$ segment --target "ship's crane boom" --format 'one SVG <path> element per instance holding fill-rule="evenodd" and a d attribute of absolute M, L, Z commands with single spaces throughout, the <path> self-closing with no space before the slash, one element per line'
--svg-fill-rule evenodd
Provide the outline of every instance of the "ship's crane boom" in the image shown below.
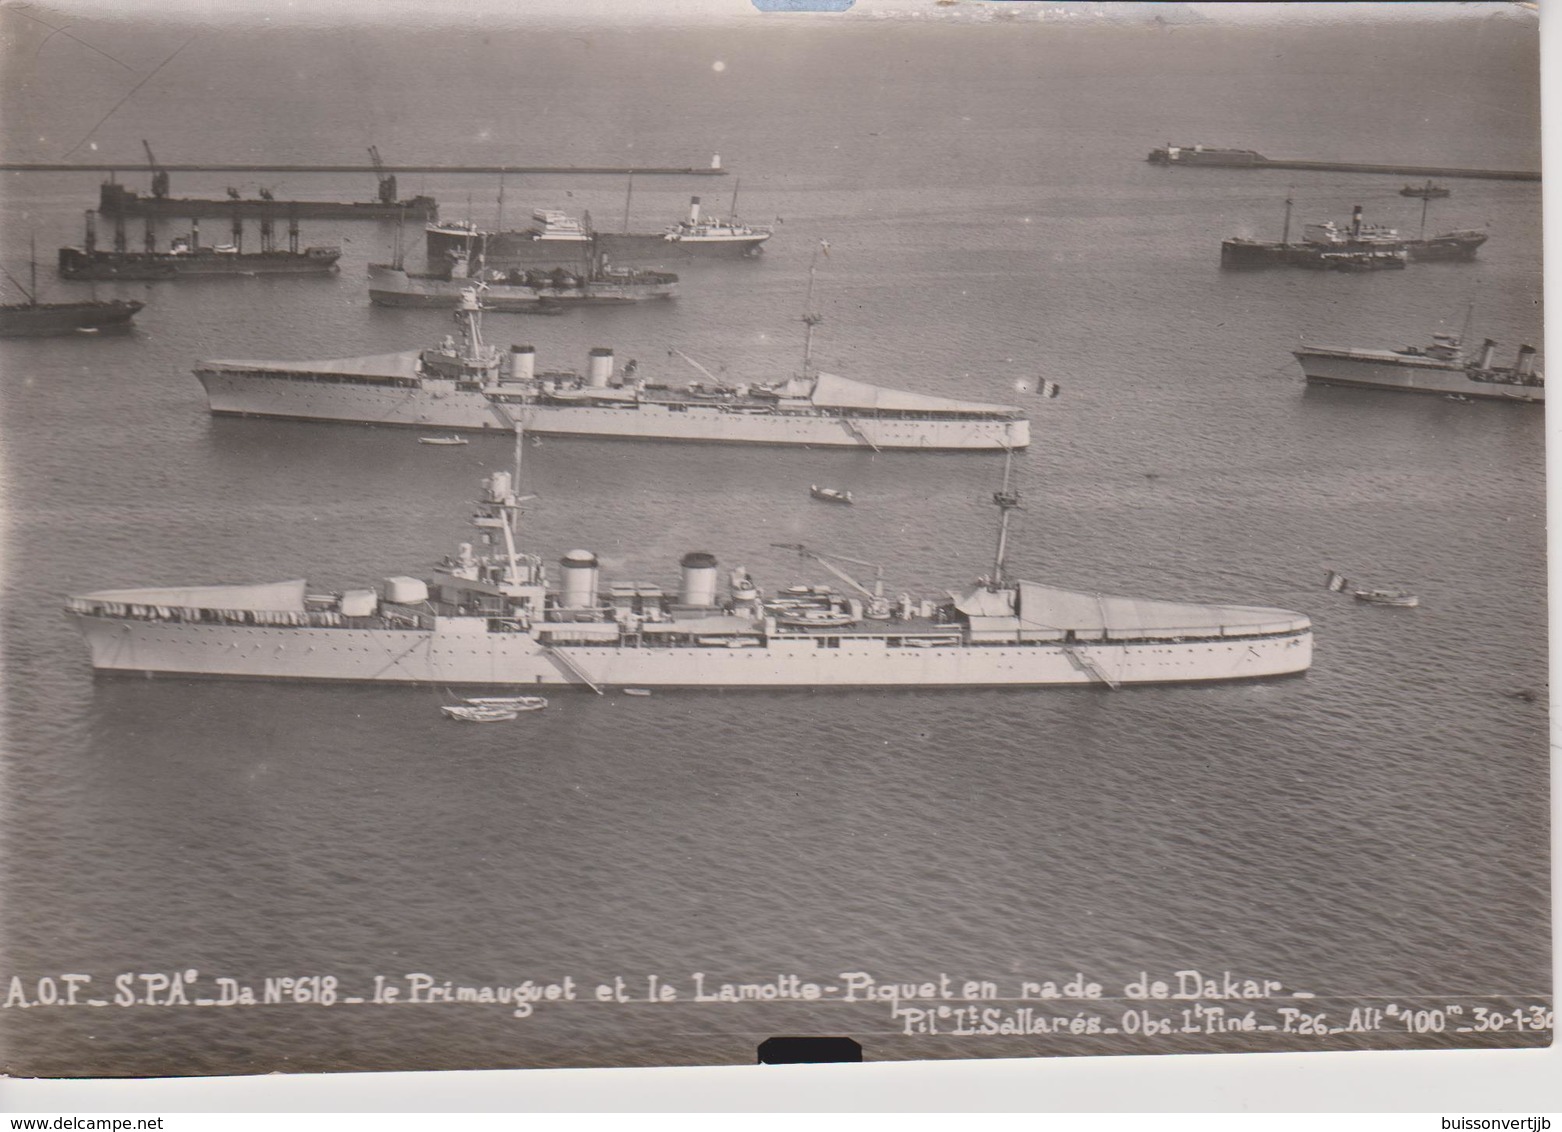
<path fill-rule="evenodd" d="M 169 173 L 160 167 L 148 141 L 143 139 L 143 146 L 147 156 L 149 168 L 151 172 L 151 190 L 154 198 L 161 199 L 167 197 L 169 190 Z"/>
<path fill-rule="evenodd" d="M 376 145 L 370 145 L 368 150 L 379 184 L 379 200 L 386 204 L 395 204 L 397 199 L 397 183 L 395 175 L 386 172 L 385 167 Z"/>
<path fill-rule="evenodd" d="M 777 548 L 792 550 L 819 563 L 844 583 L 863 595 L 868 600 L 867 613 L 869 617 L 888 617 L 889 605 L 884 596 L 883 573 L 882 565 L 848 557 L 816 551 L 802 544 L 772 543 Z M 873 568 L 875 572 L 874 588 L 870 590 L 841 568 L 835 565 L 836 561 Z"/>

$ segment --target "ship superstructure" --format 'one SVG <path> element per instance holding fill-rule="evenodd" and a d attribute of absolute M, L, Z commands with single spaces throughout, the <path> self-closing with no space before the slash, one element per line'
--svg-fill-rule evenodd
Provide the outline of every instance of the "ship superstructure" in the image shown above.
<path fill-rule="evenodd" d="M 516 432 L 517 468 L 489 474 L 473 513 L 476 543 L 464 543 L 426 578 L 394 575 L 379 587 L 313 595 L 306 581 L 98 591 L 69 598 L 65 613 L 84 634 L 94 669 L 111 672 L 505 687 L 578 686 L 600 692 L 610 688 L 1108 686 L 1136 683 L 1236 680 L 1300 672 L 1310 666 L 1312 641 L 1309 618 L 1283 609 L 1139 600 L 1009 579 L 1004 562 L 1008 516 L 1020 500 L 1007 486 L 994 496 L 1004 519 L 992 574 L 961 594 L 922 599 L 854 586 L 861 597 L 798 583 L 767 592 L 740 566 L 722 578 L 718 559 L 702 549 L 681 556 L 677 585 L 602 579 L 598 555 L 582 548 L 563 553 L 554 572 L 521 539 L 520 430 Z"/>
<path fill-rule="evenodd" d="M 620 370 L 611 348 L 592 348 L 585 372 L 538 370 L 534 347 L 516 344 L 505 354 L 483 342 L 478 289 L 467 289 L 455 314 L 461 332 L 431 349 L 365 357 L 299 362 L 229 360 L 204 362 L 196 369 L 213 413 L 469 430 L 509 430 L 519 423 L 535 435 L 920 450 L 1013 450 L 1029 444 L 1029 423 L 1019 408 L 890 389 L 815 370 L 805 349 L 803 373 L 771 383 L 727 384 L 715 379 L 678 386 L 652 379 L 633 358 Z M 810 337 L 818 316 L 807 316 Z"/>
<path fill-rule="evenodd" d="M 1535 347 L 1522 344 L 1511 367 L 1493 365 L 1497 343 L 1486 338 L 1473 360 L 1462 347 L 1466 334 L 1435 334 L 1431 345 L 1394 350 L 1325 347 L 1306 347 L 1294 352 L 1307 381 L 1314 384 L 1352 386 L 1446 395 L 1451 397 L 1543 403 L 1545 398 L 1544 374 L 1537 368 Z"/>

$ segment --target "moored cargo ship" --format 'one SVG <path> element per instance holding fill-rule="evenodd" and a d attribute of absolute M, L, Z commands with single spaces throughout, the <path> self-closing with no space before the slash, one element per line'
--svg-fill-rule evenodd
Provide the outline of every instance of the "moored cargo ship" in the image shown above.
<path fill-rule="evenodd" d="M 611 348 L 592 349 L 586 372 L 538 371 L 532 346 L 512 346 L 507 358 L 483 342 L 478 291 L 465 289 L 456 316 L 462 341 L 448 335 L 436 348 L 387 355 L 300 362 L 229 360 L 203 362 L 196 370 L 213 413 L 466 430 L 511 429 L 519 420 L 536 435 L 915 450 L 1013 450 L 1029 444 L 1029 423 L 1017 407 L 965 401 L 879 387 L 813 369 L 806 349 L 802 374 L 771 383 L 726 384 L 716 380 L 679 386 L 649 379 L 633 358 L 618 372 Z M 818 317 L 805 318 L 810 334 Z"/>
<path fill-rule="evenodd" d="M 1287 199 L 1282 240 L 1276 244 L 1236 236 L 1221 242 L 1221 266 L 1227 268 L 1259 268 L 1275 266 L 1291 266 L 1322 270 L 1365 271 L 1404 268 L 1408 262 L 1440 260 L 1469 261 L 1488 238 L 1487 233 L 1477 230 L 1460 230 L 1414 240 L 1403 238 L 1395 228 L 1363 222 L 1361 206 L 1355 206 L 1350 224 L 1338 225 L 1331 221 L 1305 225 L 1301 242 L 1290 242 L 1292 200 Z"/>
<path fill-rule="evenodd" d="M 1007 577 L 1004 551 L 1008 517 L 1020 498 L 1006 486 L 993 497 L 1003 516 L 993 572 L 962 592 L 932 598 L 890 597 L 835 570 L 860 596 L 837 594 L 830 587 L 795 583 L 767 594 L 740 566 L 721 584 L 717 557 L 700 550 L 683 555 L 676 588 L 639 581 L 603 583 L 596 554 L 579 548 L 561 555 L 555 577 L 521 539 L 520 434 L 517 430 L 517 469 L 488 475 L 472 516 L 479 544 L 464 543 L 426 577 L 390 576 L 381 587 L 312 595 L 305 580 L 256 585 L 203 585 L 95 591 L 69 598 L 65 612 L 85 637 L 93 669 L 104 672 L 495 687 L 668 688 L 762 688 L 1025 687 L 1226 681 L 1302 672 L 1311 664 L 1312 636 L 1309 618 L 1284 609 L 1145 600 L 1063 589 Z"/>
<path fill-rule="evenodd" d="M 268 221 L 262 220 L 262 251 L 243 252 L 242 237 L 235 223 L 236 243 L 216 246 L 200 245 L 198 227 L 192 227 L 191 235 L 173 238 L 167 251 L 154 250 L 152 236 L 149 228 L 145 251 L 127 251 L 122 227 L 117 229 L 114 249 L 97 248 L 93 214 L 89 212 L 84 246 L 59 248 L 57 269 L 63 278 L 73 280 L 109 280 L 154 281 L 192 275 L 317 274 L 334 271 L 342 250 L 337 246 L 310 246 L 300 250 L 296 225 L 291 228 L 289 250 L 279 250 L 271 245 Z"/>
<path fill-rule="evenodd" d="M 6 272 L 6 276 L 26 295 L 26 302 L 0 306 L 0 337 L 34 337 L 57 336 L 79 332 L 92 333 L 107 329 L 123 329 L 128 327 L 135 314 L 144 308 L 144 304 L 134 300 L 101 300 L 93 299 L 58 302 L 40 302 L 37 281 L 35 245 L 31 250 L 29 269 L 31 288 L 24 288 Z"/>
<path fill-rule="evenodd" d="M 426 227 L 426 250 L 430 263 L 442 262 L 448 254 L 470 248 L 473 255 L 482 255 L 490 265 L 552 265 L 579 262 L 582 246 L 595 241 L 598 250 L 611 262 L 658 260 L 714 256 L 751 256 L 757 254 L 774 233 L 771 227 L 749 225 L 734 218 L 722 219 L 702 216 L 699 197 L 691 198 L 689 217 L 656 233 L 616 233 L 596 231 L 586 222 L 555 209 L 537 209 L 532 213 L 533 226 L 521 231 L 487 232 L 470 223 L 457 221 L 431 224 Z"/>

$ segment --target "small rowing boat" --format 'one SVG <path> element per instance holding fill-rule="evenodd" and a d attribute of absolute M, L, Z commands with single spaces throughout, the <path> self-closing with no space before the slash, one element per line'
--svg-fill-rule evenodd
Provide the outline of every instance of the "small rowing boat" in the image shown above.
<path fill-rule="evenodd" d="M 1373 604 L 1409 608 L 1417 607 L 1419 603 L 1418 596 L 1404 591 L 1376 589 L 1378 590 L 1362 590 L 1354 591 L 1353 596 L 1359 601 Z"/>
<path fill-rule="evenodd" d="M 840 504 L 853 504 L 852 492 L 828 487 L 822 487 L 818 485 L 810 485 L 810 493 L 813 498 L 821 501 Z"/>
<path fill-rule="evenodd" d="M 464 446 L 469 444 L 469 439 L 453 436 L 420 437 L 418 443 L 423 445 L 438 446 Z"/>
<path fill-rule="evenodd" d="M 477 707 L 505 709 L 523 712 L 542 710 L 548 706 L 547 698 L 535 696 L 500 697 L 476 697 L 463 699 L 465 704 Z"/>
<path fill-rule="evenodd" d="M 474 722 L 493 722 L 514 720 L 519 713 L 517 709 L 494 706 L 460 705 L 445 705 L 440 709 L 448 717 L 459 721 Z"/>

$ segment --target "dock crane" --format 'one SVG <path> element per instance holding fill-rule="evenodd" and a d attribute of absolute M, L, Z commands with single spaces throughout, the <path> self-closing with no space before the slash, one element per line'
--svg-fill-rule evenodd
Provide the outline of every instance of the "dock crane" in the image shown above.
<path fill-rule="evenodd" d="M 378 195 L 380 202 L 387 204 L 395 204 L 397 200 L 397 182 L 394 174 L 387 173 L 376 145 L 369 145 L 368 150 L 379 184 Z"/>
<path fill-rule="evenodd" d="M 149 168 L 151 172 L 151 191 L 154 198 L 161 199 L 168 197 L 170 184 L 168 172 L 160 167 L 148 141 L 143 139 L 143 146 L 147 156 Z"/>
<path fill-rule="evenodd" d="M 772 543 L 774 547 L 796 551 L 800 556 L 812 559 L 823 566 L 844 583 L 868 599 L 863 614 L 869 619 L 886 620 L 891 616 L 891 605 L 884 595 L 883 570 L 882 565 L 840 555 L 828 554 L 816 551 L 802 544 Z M 835 565 L 836 561 L 873 568 L 875 572 L 874 589 L 869 590 L 844 570 Z"/>

